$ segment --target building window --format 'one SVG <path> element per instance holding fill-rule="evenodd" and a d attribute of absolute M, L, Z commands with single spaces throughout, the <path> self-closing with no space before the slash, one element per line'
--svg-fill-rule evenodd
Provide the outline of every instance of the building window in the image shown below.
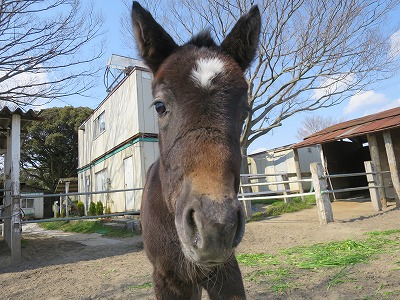
<path fill-rule="evenodd" d="M 95 179 L 94 177 L 95 185 L 95 190 L 96 192 L 105 191 L 108 189 L 107 182 L 107 169 L 104 169 L 96 173 L 95 174 Z M 95 201 L 101 201 L 99 202 L 105 203 L 106 195 L 105 193 L 100 193 L 102 194 L 97 195 L 96 199 L 98 199 Z"/>
<path fill-rule="evenodd" d="M 95 191 L 103 191 L 107 190 L 107 169 L 104 169 L 100 171 L 96 173 L 95 174 Z"/>
<path fill-rule="evenodd" d="M 105 126 L 106 128 L 105 121 L 105 112 L 103 111 L 94 121 L 94 138 L 98 137 L 101 134 L 105 131 Z"/>
<path fill-rule="evenodd" d="M 21 208 L 34 208 L 34 199 L 21 199 Z"/>

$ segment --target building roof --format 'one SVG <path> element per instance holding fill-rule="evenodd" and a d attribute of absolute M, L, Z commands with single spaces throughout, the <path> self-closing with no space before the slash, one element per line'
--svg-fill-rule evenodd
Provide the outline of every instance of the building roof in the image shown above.
<path fill-rule="evenodd" d="M 113 93 L 118 90 L 118 89 L 128 78 L 130 76 L 137 70 L 151 73 L 150 69 L 145 65 L 142 61 L 134 59 L 130 59 L 135 62 L 136 65 L 127 68 L 125 74 L 124 78 L 119 81 L 112 89 L 107 95 L 98 105 L 80 126 L 79 129 L 83 129 L 85 124 L 86 124 L 91 117 L 95 114 L 97 110 L 99 110 L 102 106 Z M 131 58 L 126 58 L 129 59 Z"/>
<path fill-rule="evenodd" d="M 388 110 L 360 118 L 347 121 L 328 127 L 305 138 L 303 141 L 293 145 L 292 148 L 299 148 L 312 145 L 321 144 L 334 141 L 361 136 L 371 133 L 377 132 L 400 127 L 400 107 L 399 107 Z"/>
<path fill-rule="evenodd" d="M 56 187 L 55 192 L 56 193 L 65 193 L 65 189 L 67 181 L 69 184 L 69 193 L 76 192 L 78 192 L 78 178 L 76 177 L 72 177 L 70 178 L 60 178 Z"/>
<path fill-rule="evenodd" d="M 27 125 L 33 121 L 40 121 L 44 119 L 39 116 L 41 112 L 37 113 L 31 109 L 25 112 L 20 108 L 13 109 L 6 106 L 0 110 L 0 153 L 4 153 L 7 144 L 6 139 L 7 141 L 7 130 L 11 127 L 12 117 L 13 114 L 19 114 L 21 117 L 21 130 L 25 129 Z"/>
<path fill-rule="evenodd" d="M 4 130 L 8 129 L 11 125 L 11 121 L 13 113 L 14 114 L 19 114 L 21 117 L 21 129 L 23 129 L 28 124 L 32 121 L 38 120 L 42 120 L 38 113 L 30 109 L 28 111 L 24 112 L 21 108 L 11 109 L 9 107 L 5 106 L 0 111 L 0 130 Z"/>

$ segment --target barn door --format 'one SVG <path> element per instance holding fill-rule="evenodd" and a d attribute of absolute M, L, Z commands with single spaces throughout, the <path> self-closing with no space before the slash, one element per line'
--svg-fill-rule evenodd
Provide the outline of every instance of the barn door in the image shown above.
<path fill-rule="evenodd" d="M 133 160 L 132 156 L 128 157 L 129 158 L 124 159 L 124 189 L 130 189 L 134 188 L 133 171 Z M 125 204 L 126 210 L 134 210 L 134 191 L 126 191 L 125 194 Z"/>

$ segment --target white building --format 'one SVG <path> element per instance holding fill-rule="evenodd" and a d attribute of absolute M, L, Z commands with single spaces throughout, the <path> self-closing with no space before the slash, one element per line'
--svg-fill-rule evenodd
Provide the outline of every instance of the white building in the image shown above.
<path fill-rule="evenodd" d="M 286 175 L 294 180 L 297 178 L 297 174 L 295 156 L 294 150 L 289 145 L 252 154 L 248 156 L 249 172 L 251 174 L 267 174 L 272 176 L 265 177 L 258 179 L 258 182 L 274 182 L 282 180 L 281 175 Z M 317 162 L 321 162 L 320 151 L 317 146 L 311 146 L 297 149 L 299 166 L 303 178 L 311 178 L 310 167 L 310 163 Z M 263 185 L 265 186 L 260 186 L 256 192 L 260 191 L 271 191 L 282 190 L 283 188 L 276 185 Z M 298 183 L 290 183 L 290 191 L 299 191 Z M 311 184 L 306 182 L 302 184 L 305 191 L 307 191 L 311 188 Z"/>
<path fill-rule="evenodd" d="M 78 172 L 78 186 L 79 192 L 89 192 L 135 188 L 143 188 L 147 169 L 158 157 L 158 145 L 157 134 L 158 130 L 156 114 L 151 106 L 152 102 L 152 95 L 151 88 L 152 74 L 139 60 L 130 72 L 110 93 L 81 126 L 78 135 L 78 151 L 79 155 Z M 103 203 L 104 208 L 108 207 L 113 212 L 121 212 L 140 209 L 142 191 L 117 192 L 116 193 L 82 196 L 81 201 L 88 207 L 90 201 Z"/>
<path fill-rule="evenodd" d="M 44 216 L 44 197 L 38 197 L 40 196 L 44 194 L 45 193 L 21 193 L 21 195 L 27 195 L 27 194 L 33 198 L 22 198 L 20 201 L 20 205 L 22 212 L 22 216 L 27 219 L 33 218 L 34 219 L 42 219 Z"/>

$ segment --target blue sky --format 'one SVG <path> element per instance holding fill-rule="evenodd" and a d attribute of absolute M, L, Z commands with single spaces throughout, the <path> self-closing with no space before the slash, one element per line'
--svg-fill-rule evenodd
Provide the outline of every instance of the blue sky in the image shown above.
<path fill-rule="evenodd" d="M 380 111 L 398 106 L 400 106 L 400 76 L 388 80 L 379 82 L 368 90 L 344 101 L 342 104 L 330 108 L 319 110 L 312 113 L 323 116 L 331 116 L 335 119 L 339 119 L 343 117 L 348 120 L 360 117 Z M 138 56 L 136 49 L 128 49 L 123 42 L 124 36 L 122 36 L 120 18 L 125 12 L 126 8 L 122 0 L 96 0 L 95 5 L 97 10 L 102 13 L 104 20 L 104 29 L 106 32 L 106 51 L 100 62 L 105 68 L 107 61 L 111 54 L 115 54 L 137 58 Z M 261 149 L 269 149 L 297 142 L 296 136 L 298 127 L 306 115 L 306 112 L 290 118 L 284 121 L 281 127 L 276 128 L 270 133 L 262 137 L 253 143 L 249 149 L 249 153 Z M 106 91 L 103 81 L 103 72 L 99 77 L 99 83 L 91 97 L 85 98 L 67 98 L 64 102 L 54 101 L 48 106 L 63 106 L 67 105 L 78 106 L 86 106 L 94 108 L 103 100 L 106 95 Z"/>

